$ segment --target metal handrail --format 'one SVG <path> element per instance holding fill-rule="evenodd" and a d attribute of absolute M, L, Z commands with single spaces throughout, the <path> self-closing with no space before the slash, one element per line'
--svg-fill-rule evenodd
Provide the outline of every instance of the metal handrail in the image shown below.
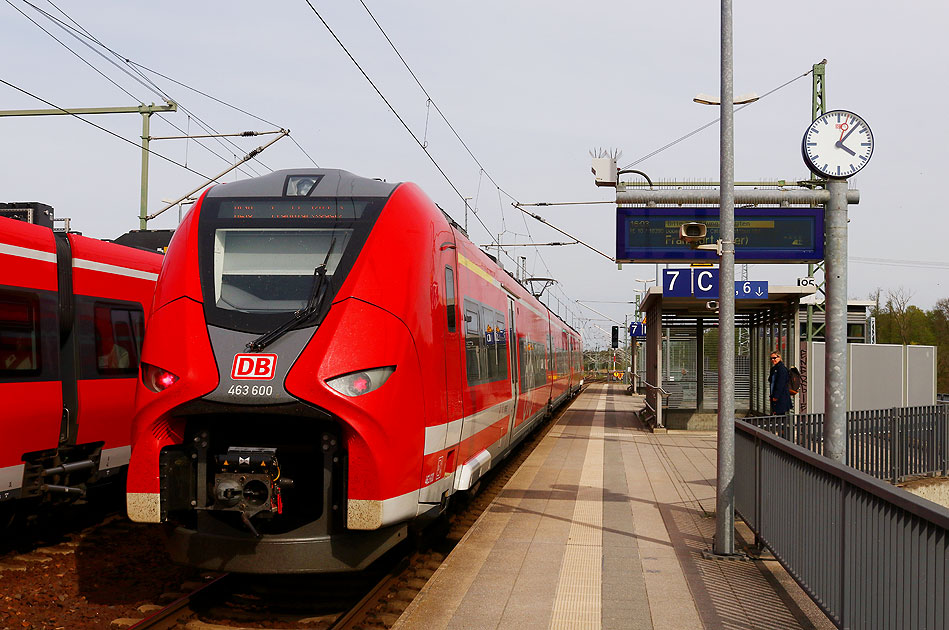
<path fill-rule="evenodd" d="M 658 390 L 660 394 L 666 397 L 671 396 L 671 393 L 667 392 L 660 386 L 653 385 L 644 380 L 643 379 L 642 384 L 649 388 L 654 390 Z"/>

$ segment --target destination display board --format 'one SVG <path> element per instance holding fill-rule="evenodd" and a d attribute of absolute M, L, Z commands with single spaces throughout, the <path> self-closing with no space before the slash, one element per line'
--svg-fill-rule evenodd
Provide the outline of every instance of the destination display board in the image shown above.
<path fill-rule="evenodd" d="M 216 217 L 224 219 L 358 219 L 366 212 L 367 208 L 380 206 L 386 201 L 382 199 L 326 198 L 252 199 L 221 199 Z"/>
<path fill-rule="evenodd" d="M 823 259 L 824 226 L 823 208 L 735 208 L 735 260 L 747 263 L 783 263 L 816 262 Z M 719 208 L 629 208 L 617 207 L 616 260 L 621 263 L 644 262 L 667 262 L 718 261 L 716 251 L 695 250 L 679 238 L 681 224 L 692 222 L 704 223 L 707 228 L 706 244 L 714 244 L 720 237 Z"/>

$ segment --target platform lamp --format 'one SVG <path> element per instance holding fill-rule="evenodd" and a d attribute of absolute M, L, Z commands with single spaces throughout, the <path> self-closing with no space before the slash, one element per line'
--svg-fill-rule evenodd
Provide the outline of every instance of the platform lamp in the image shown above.
<path fill-rule="evenodd" d="M 734 343 L 735 304 L 733 295 L 735 246 L 734 229 L 734 116 L 736 102 L 733 85 L 733 27 L 732 0 L 721 0 L 721 47 L 720 98 L 696 97 L 695 102 L 720 106 L 720 175 L 719 182 L 720 202 L 720 287 L 726 287 L 726 291 L 720 291 L 719 318 L 719 398 L 717 449 L 716 512 L 716 527 L 711 556 L 716 557 L 735 556 L 734 508 L 735 504 L 734 478 L 735 474 L 735 405 L 733 376 L 735 360 Z M 738 102 L 757 100 L 757 96 L 739 97 Z"/>

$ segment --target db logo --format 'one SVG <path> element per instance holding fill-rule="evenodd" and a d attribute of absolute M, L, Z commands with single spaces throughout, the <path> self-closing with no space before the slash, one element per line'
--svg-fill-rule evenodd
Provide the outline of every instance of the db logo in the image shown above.
<path fill-rule="evenodd" d="M 231 378 L 237 380 L 247 379 L 264 380 L 268 380 L 274 377 L 277 358 L 277 354 L 258 354 L 239 354 L 235 355 L 231 372 Z"/>

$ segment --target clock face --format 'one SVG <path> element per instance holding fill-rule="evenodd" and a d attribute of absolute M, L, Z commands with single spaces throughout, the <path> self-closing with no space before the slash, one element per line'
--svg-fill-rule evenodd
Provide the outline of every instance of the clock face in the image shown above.
<path fill-rule="evenodd" d="M 871 130 L 864 120 L 851 112 L 843 110 L 834 110 L 824 114 L 814 121 L 805 132 L 802 145 L 803 158 L 809 169 L 819 175 L 831 178 L 847 178 L 861 170 L 869 160 L 873 151 L 873 138 Z"/>

